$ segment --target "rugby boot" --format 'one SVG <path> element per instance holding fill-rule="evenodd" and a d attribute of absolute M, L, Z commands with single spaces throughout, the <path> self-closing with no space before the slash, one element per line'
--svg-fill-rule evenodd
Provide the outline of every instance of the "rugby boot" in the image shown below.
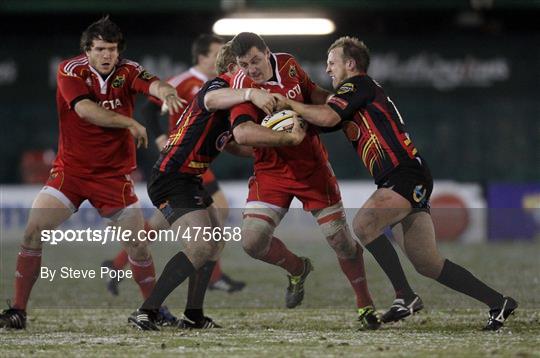
<path fill-rule="evenodd" d="M 503 305 L 499 308 L 491 309 L 489 312 L 489 317 L 488 321 L 486 325 L 483 329 L 485 331 L 496 331 L 501 328 L 506 320 L 510 315 L 514 314 L 515 308 L 517 310 L 518 304 L 513 298 L 509 297 L 504 297 Z"/>
<path fill-rule="evenodd" d="M 384 323 L 396 322 L 405 318 L 423 309 L 423 303 L 420 297 L 416 294 L 412 297 L 407 299 L 397 298 L 394 300 L 392 305 L 389 310 L 382 315 L 381 320 Z"/>
<path fill-rule="evenodd" d="M 305 257 L 300 257 L 304 262 L 304 269 L 302 274 L 297 276 L 288 275 L 289 284 L 286 291 L 286 308 L 294 308 L 302 303 L 304 296 L 304 284 L 307 277 L 312 270 L 313 272 L 313 267 L 310 259 Z"/>

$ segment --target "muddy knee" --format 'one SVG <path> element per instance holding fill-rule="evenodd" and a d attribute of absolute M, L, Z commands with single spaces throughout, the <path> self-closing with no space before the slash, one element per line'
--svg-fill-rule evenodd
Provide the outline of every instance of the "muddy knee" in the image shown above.
<path fill-rule="evenodd" d="M 207 261 L 211 260 L 217 256 L 220 250 L 220 246 L 219 243 L 212 240 L 208 241 L 197 241 L 189 242 L 184 250 L 186 255 L 196 269 L 202 267 Z"/>
<path fill-rule="evenodd" d="M 41 234 L 43 229 L 37 224 L 33 223 L 29 223 L 26 228 L 23 235 L 23 241 L 22 243 L 24 247 L 37 249 L 42 247 Z"/>
<path fill-rule="evenodd" d="M 341 258 L 350 258 L 356 256 L 356 242 L 352 238 L 350 234 L 349 230 L 345 228 L 330 237 L 326 237 L 326 239 L 329 244 L 336 253 L 337 256 Z"/>
<path fill-rule="evenodd" d="M 378 230 L 375 230 L 375 221 L 369 214 L 361 218 L 358 214 L 353 221 L 353 230 L 356 237 L 360 240 L 363 245 L 365 245 L 369 243 L 377 237 L 379 236 Z"/>
<path fill-rule="evenodd" d="M 250 256 L 256 259 L 260 259 L 267 253 L 269 244 L 270 238 L 264 236 L 257 232 L 248 233 L 250 232 L 244 232 L 243 235 L 242 246 L 245 252 Z"/>
<path fill-rule="evenodd" d="M 272 236 L 275 227 L 267 220 L 255 217 L 246 217 L 243 222 L 242 233 L 242 245 L 245 252 L 250 256 L 258 259 L 264 256 L 268 250 L 269 242 Z"/>

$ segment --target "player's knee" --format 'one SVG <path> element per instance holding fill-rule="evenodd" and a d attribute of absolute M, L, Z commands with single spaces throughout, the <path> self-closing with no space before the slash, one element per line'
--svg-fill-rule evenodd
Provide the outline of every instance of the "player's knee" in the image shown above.
<path fill-rule="evenodd" d="M 268 244 L 274 230 L 274 226 L 267 220 L 259 218 L 246 216 L 243 222 L 242 233 L 242 245 L 245 252 L 250 256 L 254 258 L 260 258 L 266 253 Z"/>
<path fill-rule="evenodd" d="M 416 271 L 420 274 L 426 277 L 436 279 L 438 276 L 434 267 L 428 263 L 424 262 L 425 263 L 418 263 L 414 265 Z"/>
<path fill-rule="evenodd" d="M 200 267 L 209 260 L 215 258 L 219 253 L 219 243 L 215 241 L 211 240 L 209 241 L 194 241 L 187 245 L 186 246 L 184 251 L 186 255 L 196 269 Z"/>
<path fill-rule="evenodd" d="M 217 245 L 217 249 L 215 250 L 213 250 L 213 254 L 209 259 L 212 261 L 216 261 L 218 260 L 225 245 L 225 242 L 218 242 Z"/>
<path fill-rule="evenodd" d="M 353 231 L 356 237 L 360 240 L 363 245 L 367 244 L 374 239 L 380 235 L 375 228 L 375 221 L 370 217 L 361 217 L 357 215 L 353 221 Z"/>
<path fill-rule="evenodd" d="M 212 259 L 213 260 L 218 258 L 223 249 L 225 245 L 225 242 L 223 241 L 216 241 L 214 246 L 211 249 L 212 253 L 211 253 L 212 255 L 210 259 Z"/>
<path fill-rule="evenodd" d="M 366 223 L 359 219 L 355 219 L 353 222 L 353 230 L 354 234 L 363 244 L 367 244 L 369 230 L 368 229 L 368 225 L 366 225 Z"/>
<path fill-rule="evenodd" d="M 257 259 L 261 258 L 267 253 L 271 238 L 271 236 L 266 236 L 260 232 L 248 231 L 244 231 L 242 237 L 242 246 L 245 252 L 251 257 Z"/>
<path fill-rule="evenodd" d="M 128 252 L 129 256 L 137 260 L 141 260 L 146 258 L 150 256 L 150 250 L 149 252 L 148 242 L 145 240 L 140 240 L 134 237 L 129 240 L 123 242 L 123 245 L 127 252 Z"/>
<path fill-rule="evenodd" d="M 326 237 L 327 241 L 332 248 L 336 253 L 337 256 L 341 258 L 348 258 L 356 256 L 356 243 L 352 238 L 348 230 L 344 226 L 344 228 L 335 234 L 329 237 Z"/>
<path fill-rule="evenodd" d="M 427 258 L 419 260 L 418 259 L 413 262 L 413 266 L 418 273 L 428 278 L 437 279 L 440 275 L 442 268 L 444 262 L 443 261 L 433 257 L 434 258 Z"/>
<path fill-rule="evenodd" d="M 245 252 L 250 256 L 257 259 L 260 258 L 264 255 L 267 244 L 267 242 L 257 234 L 251 235 L 247 235 L 243 234 L 242 246 Z"/>
<path fill-rule="evenodd" d="M 30 248 L 38 248 L 42 246 L 41 237 L 41 231 L 44 229 L 36 223 L 29 223 L 25 229 L 23 236 L 23 245 Z"/>

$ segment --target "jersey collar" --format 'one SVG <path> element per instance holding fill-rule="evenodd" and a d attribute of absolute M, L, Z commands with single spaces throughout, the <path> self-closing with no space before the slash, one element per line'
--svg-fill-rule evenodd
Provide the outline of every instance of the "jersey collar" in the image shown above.
<path fill-rule="evenodd" d="M 100 88 L 100 94 L 107 94 L 107 88 L 108 80 L 112 77 L 116 70 L 116 65 L 113 69 L 109 75 L 108 75 L 105 80 L 100 73 L 91 66 L 89 64 L 88 66 L 91 72 L 93 72 L 96 76 L 99 82 Z"/>
<path fill-rule="evenodd" d="M 272 68 L 273 75 L 271 79 L 265 83 L 268 84 L 273 85 L 277 85 L 282 88 L 284 87 L 281 82 L 281 77 L 279 73 L 278 67 L 278 63 L 276 55 L 272 52 L 270 55 L 270 61 Z"/>

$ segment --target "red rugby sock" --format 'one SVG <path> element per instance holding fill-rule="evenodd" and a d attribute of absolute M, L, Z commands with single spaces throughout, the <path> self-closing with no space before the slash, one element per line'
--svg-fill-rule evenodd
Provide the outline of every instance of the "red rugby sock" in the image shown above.
<path fill-rule="evenodd" d="M 15 277 L 15 294 L 13 308 L 24 310 L 26 310 L 27 303 L 32 289 L 39 275 L 41 264 L 42 249 L 32 249 L 21 246 L 17 259 Z"/>
<path fill-rule="evenodd" d="M 342 270 L 348 279 L 355 293 L 357 306 L 359 309 L 367 306 L 374 305 L 368 289 L 363 258 L 363 248 L 356 242 L 357 250 L 355 257 L 348 259 L 338 258 L 339 263 Z"/>
<path fill-rule="evenodd" d="M 212 284 L 218 281 L 222 276 L 223 275 L 220 264 L 220 260 L 219 260 L 215 262 L 215 265 L 210 278 L 209 283 L 210 284 Z"/>
<path fill-rule="evenodd" d="M 263 261 L 275 265 L 279 266 L 283 268 L 288 271 L 291 275 L 295 276 L 302 275 L 304 268 L 304 262 L 296 255 L 287 249 L 284 243 L 276 237 L 272 237 L 269 250 L 265 256 L 260 259 Z"/>
<path fill-rule="evenodd" d="M 146 260 L 140 261 L 136 261 L 130 258 L 129 260 L 133 274 L 133 278 L 139 286 L 141 292 L 144 299 L 147 299 L 150 295 L 155 285 L 156 279 L 154 264 L 151 256 Z"/>
<path fill-rule="evenodd" d="M 116 256 L 113 260 L 113 261 L 112 265 L 115 270 L 123 270 L 126 266 L 129 260 L 128 259 L 128 255 L 126 250 L 125 249 L 121 249 L 121 250 Z"/>

